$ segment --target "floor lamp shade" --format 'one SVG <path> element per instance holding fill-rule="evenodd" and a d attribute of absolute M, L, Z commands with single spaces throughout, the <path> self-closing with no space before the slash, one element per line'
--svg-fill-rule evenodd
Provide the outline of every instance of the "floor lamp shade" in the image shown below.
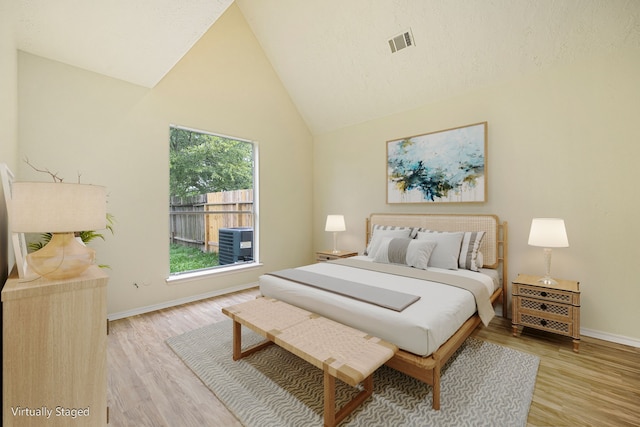
<path fill-rule="evenodd" d="M 43 248 L 27 256 L 27 263 L 38 275 L 53 279 L 67 279 L 78 275 L 95 262 L 95 251 L 85 246 L 75 239 L 74 232 L 99 230 L 106 228 L 106 189 L 100 186 L 81 184 L 30 182 L 14 182 L 12 187 L 11 210 L 12 208 L 11 228 L 14 232 L 37 233 L 53 233 L 50 242 Z"/>

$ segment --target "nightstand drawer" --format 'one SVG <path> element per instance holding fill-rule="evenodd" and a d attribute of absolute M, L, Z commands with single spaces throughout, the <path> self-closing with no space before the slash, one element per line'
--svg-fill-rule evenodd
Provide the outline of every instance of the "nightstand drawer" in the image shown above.
<path fill-rule="evenodd" d="M 546 300 L 518 297 L 515 302 L 518 306 L 516 311 L 537 316 L 542 316 L 546 318 L 552 317 L 555 319 L 566 321 L 572 321 L 574 314 L 574 307 L 570 305 L 551 302 Z"/>
<path fill-rule="evenodd" d="M 515 321 L 517 324 L 551 332 L 568 336 L 575 336 L 577 335 L 574 330 L 574 324 L 570 321 L 562 321 L 549 319 L 525 313 L 519 313 Z"/>
<path fill-rule="evenodd" d="M 336 257 L 336 256 L 323 253 L 318 253 L 316 256 L 316 261 L 319 262 L 326 262 L 326 261 L 338 259 L 340 257 Z"/>
<path fill-rule="evenodd" d="M 357 252 L 339 251 L 335 253 L 331 251 L 317 251 L 316 254 L 316 262 L 323 262 L 356 256 L 359 254 Z"/>
<path fill-rule="evenodd" d="M 524 297 L 529 297 L 549 301 L 579 306 L 579 294 L 573 292 L 556 289 L 543 288 L 536 286 L 531 286 L 519 284 L 514 284 L 514 295 L 518 295 Z"/>

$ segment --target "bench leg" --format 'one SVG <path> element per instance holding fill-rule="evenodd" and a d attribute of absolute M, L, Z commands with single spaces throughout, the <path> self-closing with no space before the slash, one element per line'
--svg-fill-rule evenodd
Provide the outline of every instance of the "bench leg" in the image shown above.
<path fill-rule="evenodd" d="M 272 341 L 268 341 L 261 343 L 242 351 L 241 336 L 241 329 L 242 325 L 238 322 L 234 321 L 233 324 L 233 360 L 235 361 L 247 356 L 268 346 L 274 343 Z"/>
<path fill-rule="evenodd" d="M 338 424 L 373 393 L 373 376 L 371 375 L 362 382 L 364 389 L 343 407 L 343 408 L 336 412 L 335 405 L 335 378 L 325 371 L 324 374 L 324 427 L 334 427 Z"/>

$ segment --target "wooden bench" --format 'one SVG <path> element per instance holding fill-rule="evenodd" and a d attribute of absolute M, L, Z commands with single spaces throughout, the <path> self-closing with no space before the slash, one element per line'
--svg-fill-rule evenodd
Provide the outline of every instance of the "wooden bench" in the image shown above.
<path fill-rule="evenodd" d="M 357 330 L 278 300 L 263 297 L 237 305 L 223 308 L 222 312 L 233 320 L 233 360 L 237 360 L 274 343 L 324 371 L 324 426 L 335 426 L 373 393 L 373 372 L 390 359 L 398 350 L 396 346 Z M 355 387 L 362 382 L 364 389 L 337 412 L 335 406 L 335 378 Z M 269 340 L 242 351 L 241 343 L 241 325 L 248 327 Z"/>

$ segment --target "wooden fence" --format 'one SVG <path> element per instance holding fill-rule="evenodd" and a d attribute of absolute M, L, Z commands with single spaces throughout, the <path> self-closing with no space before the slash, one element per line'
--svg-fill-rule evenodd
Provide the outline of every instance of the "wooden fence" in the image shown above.
<path fill-rule="evenodd" d="M 253 227 L 253 189 L 247 189 L 212 193 L 188 198 L 172 198 L 170 205 L 170 238 L 173 243 L 197 247 L 206 252 L 219 252 L 218 232 L 220 228 L 247 227 Z"/>

